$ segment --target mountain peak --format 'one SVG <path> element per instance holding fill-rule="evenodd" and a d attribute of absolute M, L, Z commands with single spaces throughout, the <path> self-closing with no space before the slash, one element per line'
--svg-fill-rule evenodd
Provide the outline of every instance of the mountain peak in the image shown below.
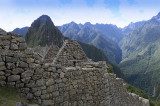
<path fill-rule="evenodd" d="M 50 19 L 51 21 L 51 18 L 47 15 L 43 15 L 38 18 L 39 19 L 43 19 L 41 20 L 46 19 Z"/>
<path fill-rule="evenodd" d="M 31 26 L 34 27 L 38 27 L 43 24 L 44 25 L 53 24 L 52 20 L 51 19 L 48 15 L 43 15 L 41 16 L 33 22 Z"/>
<path fill-rule="evenodd" d="M 72 22 L 68 23 L 73 25 L 77 24 L 77 22 L 76 24 L 73 20 Z"/>
<path fill-rule="evenodd" d="M 64 36 L 62 34 L 58 29 L 53 23 L 51 19 L 48 15 L 43 15 L 41 16 L 33 22 L 30 28 L 29 28 L 27 33 L 25 37 L 26 41 L 28 45 L 28 46 L 32 47 L 40 45 L 42 46 L 49 45 L 56 45 L 60 47 L 62 46 L 64 40 Z"/>
<path fill-rule="evenodd" d="M 84 25 L 91 26 L 89 25 L 93 25 L 89 22 L 86 22 Z"/>

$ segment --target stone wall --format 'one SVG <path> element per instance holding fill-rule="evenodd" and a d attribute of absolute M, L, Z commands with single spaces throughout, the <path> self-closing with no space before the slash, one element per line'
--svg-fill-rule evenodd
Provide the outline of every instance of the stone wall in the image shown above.
<path fill-rule="evenodd" d="M 4 34 L 0 34 L 0 85 L 5 86 L 11 86 L 15 87 L 19 89 L 22 95 L 27 97 L 27 99 L 32 99 L 39 100 L 37 101 L 43 105 L 41 106 L 149 106 L 149 101 L 138 96 L 134 94 L 131 94 L 127 92 L 124 84 L 123 83 L 122 79 L 116 78 L 115 74 L 109 74 L 107 71 L 107 67 L 105 62 L 89 62 L 87 61 L 82 63 L 81 66 L 70 67 L 66 67 L 59 65 L 61 64 L 46 63 L 40 58 L 38 54 L 34 52 L 30 49 L 28 49 L 22 36 L 11 34 L 2 33 Z"/>
<path fill-rule="evenodd" d="M 63 45 L 60 49 L 56 56 L 56 57 L 53 61 L 54 64 L 59 64 L 66 67 L 72 66 L 76 67 L 74 66 L 80 66 L 82 62 L 84 62 L 88 61 L 88 57 L 87 59 L 86 55 L 83 50 L 80 46 L 79 43 L 73 40 L 66 40 Z"/>

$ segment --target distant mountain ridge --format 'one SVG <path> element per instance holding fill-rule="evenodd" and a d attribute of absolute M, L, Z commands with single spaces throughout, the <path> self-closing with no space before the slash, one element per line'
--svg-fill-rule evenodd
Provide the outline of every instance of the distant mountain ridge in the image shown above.
<path fill-rule="evenodd" d="M 138 22 L 132 23 L 132 22 L 127 26 L 121 29 L 121 30 L 123 34 L 127 34 L 131 32 L 146 22 L 147 21 L 140 21 Z"/>
<path fill-rule="evenodd" d="M 96 26 L 93 25 L 89 23 L 90 22 L 83 24 L 85 25 L 81 24 L 77 24 L 74 22 L 72 22 L 68 24 L 64 24 L 63 26 L 58 26 L 59 30 L 63 33 L 63 35 L 72 39 L 79 40 L 77 41 L 83 42 L 89 44 L 91 44 L 102 50 L 108 58 L 112 63 L 119 63 L 121 60 L 121 51 L 117 43 L 109 38 L 108 36 L 101 33 L 101 31 L 99 31 L 96 27 Z M 114 28 L 112 25 L 107 25 L 109 26 L 114 29 L 115 25 Z M 108 26 L 106 25 L 102 25 L 102 28 L 103 26 L 105 30 L 105 26 Z M 97 24 L 97 27 L 99 26 L 100 28 L 100 25 Z M 114 37 L 115 36 L 111 37 L 114 38 Z M 105 33 L 104 31 L 103 33 Z"/>
<path fill-rule="evenodd" d="M 22 35 L 24 37 L 27 32 L 29 28 L 30 27 L 25 27 L 21 28 L 17 28 L 12 31 L 12 33 L 14 33 Z"/>

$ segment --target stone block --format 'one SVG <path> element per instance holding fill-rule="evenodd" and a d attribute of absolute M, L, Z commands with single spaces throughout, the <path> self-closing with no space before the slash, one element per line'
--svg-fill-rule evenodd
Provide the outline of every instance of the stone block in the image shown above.
<path fill-rule="evenodd" d="M 60 73 L 60 78 L 64 78 L 65 73 L 63 72 Z"/>
<path fill-rule="evenodd" d="M 54 106 L 54 104 L 53 100 L 43 100 L 42 103 L 43 106 Z"/>
<path fill-rule="evenodd" d="M 27 47 L 26 43 L 19 43 L 19 48 L 20 50 L 24 50 L 28 48 Z"/>
<path fill-rule="evenodd" d="M 43 72 L 43 77 L 46 78 L 50 78 L 51 77 L 51 73 L 49 72 Z"/>
<path fill-rule="evenodd" d="M 24 43 L 25 41 L 23 37 L 17 37 L 16 40 L 17 41 L 21 43 Z"/>
<path fill-rule="evenodd" d="M 59 96 L 59 91 L 56 91 L 52 93 L 53 95 L 53 97 L 55 97 Z"/>
<path fill-rule="evenodd" d="M 7 68 L 10 69 L 14 69 L 16 67 L 14 63 L 7 63 Z"/>
<path fill-rule="evenodd" d="M 16 75 L 17 74 L 24 72 L 25 71 L 21 68 L 16 68 L 12 70 L 12 74 Z"/>
<path fill-rule="evenodd" d="M 5 59 L 7 63 L 13 63 L 17 61 L 17 58 L 11 57 L 6 56 L 6 59 Z"/>
<path fill-rule="evenodd" d="M 6 82 L 1 80 L 0 81 L 0 85 L 2 86 L 6 85 Z"/>
<path fill-rule="evenodd" d="M 4 66 L 6 64 L 4 62 L 0 62 L 0 66 Z"/>
<path fill-rule="evenodd" d="M 53 78 L 49 79 L 48 79 L 46 83 L 46 86 L 50 86 L 54 84 L 55 82 Z"/>
<path fill-rule="evenodd" d="M 8 77 L 8 82 L 16 81 L 20 80 L 20 75 L 12 75 Z"/>
<path fill-rule="evenodd" d="M 0 76 L 0 81 L 2 81 L 6 80 L 6 77 L 4 76 Z"/>
<path fill-rule="evenodd" d="M 21 79 L 22 82 L 25 83 L 29 83 L 29 82 L 31 78 L 32 77 L 29 77 Z"/>
<path fill-rule="evenodd" d="M 41 95 L 41 99 L 44 100 L 50 99 L 49 98 L 49 94 L 43 94 L 45 95 Z"/>
<path fill-rule="evenodd" d="M 2 75 L 6 74 L 2 71 L 0 71 L 0 76 L 4 76 Z"/>
<path fill-rule="evenodd" d="M 42 75 L 44 71 L 44 69 L 40 68 L 42 69 L 37 68 L 39 69 L 35 69 L 35 74 L 38 75 Z"/>
<path fill-rule="evenodd" d="M 21 84 L 16 84 L 16 88 L 20 88 L 24 87 L 24 83 L 19 83 Z"/>
<path fill-rule="evenodd" d="M 28 71 L 24 71 L 21 75 L 22 78 L 25 78 L 33 76 L 34 71 L 32 70 L 26 70 Z"/>
<path fill-rule="evenodd" d="M 55 91 L 54 86 L 53 84 L 52 86 L 51 86 L 47 88 L 47 92 L 51 93 L 51 92 Z"/>
<path fill-rule="evenodd" d="M 27 96 L 28 101 L 29 100 L 33 99 L 33 94 L 32 93 L 28 93 Z"/>
<path fill-rule="evenodd" d="M 44 79 L 41 79 L 36 81 L 36 86 L 44 86 L 46 83 Z"/>
<path fill-rule="evenodd" d="M 22 91 L 20 92 L 27 93 L 25 94 L 29 93 L 30 89 L 28 88 L 21 88 L 20 90 Z"/>
<path fill-rule="evenodd" d="M 33 94 L 36 96 L 41 96 L 41 91 L 39 91 L 41 90 L 37 91 Z"/>
<path fill-rule="evenodd" d="M 27 58 L 27 63 L 33 63 L 34 61 L 34 59 L 32 58 Z"/>
<path fill-rule="evenodd" d="M 23 68 L 27 68 L 28 66 L 28 64 L 22 61 L 20 61 L 18 65 L 19 67 Z"/>
<path fill-rule="evenodd" d="M 10 41 L 6 40 L 2 41 L 0 41 L 0 45 L 3 46 L 9 46 L 10 45 Z"/>
<path fill-rule="evenodd" d="M 27 84 L 26 83 L 26 87 L 30 87 L 31 88 L 35 87 L 35 82 L 31 82 Z"/>
<path fill-rule="evenodd" d="M 0 66 L 0 71 L 6 70 L 6 67 L 4 66 Z"/>
<path fill-rule="evenodd" d="M 18 45 L 14 43 L 11 43 L 10 49 L 13 50 L 17 50 L 18 49 Z"/>

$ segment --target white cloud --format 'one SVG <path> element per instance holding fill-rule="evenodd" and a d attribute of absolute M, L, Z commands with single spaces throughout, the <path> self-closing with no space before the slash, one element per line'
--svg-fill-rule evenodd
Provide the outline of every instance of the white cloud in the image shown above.
<path fill-rule="evenodd" d="M 6 2 L 3 2 L 3 6 L 0 7 L 0 14 L 1 12 L 0 19 L 0 27 L 4 29 L 5 30 L 10 31 L 18 27 L 30 26 L 33 21 L 43 14 L 49 15 L 52 19 L 55 25 L 60 25 L 74 21 L 77 23 L 80 23 L 91 22 L 92 24 L 99 23 L 115 24 L 120 27 L 123 27 L 127 25 L 131 22 L 134 22 L 143 20 L 147 20 L 158 13 L 160 9 L 159 7 L 153 8 L 146 8 L 143 4 L 145 0 L 139 1 L 141 0 L 136 0 L 136 4 L 132 5 L 131 5 L 126 1 L 128 0 L 120 0 L 121 2 L 119 11 L 121 15 L 122 16 L 115 16 L 110 9 L 107 9 L 103 2 L 105 0 L 97 0 L 93 6 L 92 7 L 88 7 L 85 1 L 86 0 L 72 0 L 72 3 L 68 4 L 63 5 L 65 6 L 55 7 L 46 7 L 38 7 L 34 8 L 34 7 L 25 8 L 17 6 L 14 5 L 9 2 L 11 0 L 6 0 Z"/>
<path fill-rule="evenodd" d="M 144 20 L 148 20 L 152 18 L 153 16 L 157 15 L 160 9 L 160 7 L 155 5 L 156 4 L 152 4 L 156 1 L 158 0 L 135 0 L 136 4 L 130 5 L 132 4 L 129 4 L 127 0 L 121 0 L 120 11 L 119 9 L 121 16 L 121 18 L 127 22 L 125 23 L 135 22 Z"/>

